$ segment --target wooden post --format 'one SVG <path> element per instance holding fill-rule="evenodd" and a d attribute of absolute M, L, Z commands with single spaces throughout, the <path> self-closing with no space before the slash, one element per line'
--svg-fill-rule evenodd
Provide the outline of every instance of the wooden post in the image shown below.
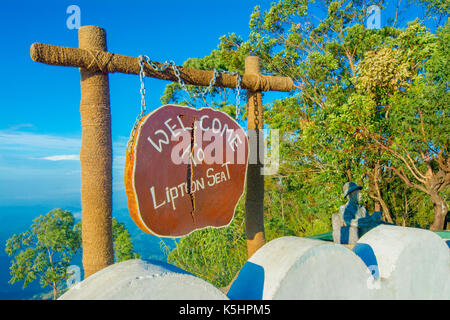
<path fill-rule="evenodd" d="M 80 67 L 81 81 L 81 96 L 80 111 L 82 131 L 82 143 L 80 153 L 81 175 L 82 230 L 83 262 L 85 278 L 107 266 L 114 263 L 114 257 L 112 239 L 112 156 L 111 133 L 111 122 L 108 74 L 100 71 L 89 71 Z M 107 51 L 106 42 L 106 33 L 104 29 L 94 26 L 84 26 L 79 29 L 79 45 L 80 49 Z"/>
<path fill-rule="evenodd" d="M 248 115 L 247 124 L 249 139 L 249 162 L 247 172 L 247 182 L 246 201 L 245 205 L 246 211 L 245 220 L 247 241 L 248 259 L 261 247 L 265 244 L 264 219 L 264 176 L 262 172 L 263 166 L 259 155 L 263 155 L 264 140 L 263 133 L 263 108 L 261 91 L 257 91 L 247 90 L 247 111 Z M 250 56 L 245 59 L 245 75 L 249 74 L 260 75 L 260 57 Z"/>

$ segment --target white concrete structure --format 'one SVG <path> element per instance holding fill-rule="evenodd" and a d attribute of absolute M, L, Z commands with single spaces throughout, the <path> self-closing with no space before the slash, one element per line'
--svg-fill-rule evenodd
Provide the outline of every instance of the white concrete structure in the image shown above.
<path fill-rule="evenodd" d="M 380 225 L 367 233 L 357 242 L 353 250 L 325 241 L 294 237 L 282 237 L 269 242 L 255 253 L 243 267 L 228 293 L 229 299 L 436 299 L 450 299 L 450 252 L 446 243 L 434 233 L 426 230 L 385 225 Z"/>
<path fill-rule="evenodd" d="M 297 237 L 282 237 L 269 242 L 257 251 L 244 266 L 228 292 L 229 299 L 255 299 L 259 298 L 266 299 L 369 299 L 371 294 L 366 282 L 374 280 L 363 261 L 349 249 L 343 246 L 324 241 Z M 255 292 L 254 287 L 261 289 L 261 293 Z"/>
<path fill-rule="evenodd" d="M 174 266 L 161 262 L 136 259 L 114 264 L 92 275 L 72 288 L 60 297 L 61 300 L 113 300 L 117 299 L 124 300 L 162 300 L 166 299 L 177 300 L 227 300 L 227 297 L 217 288 L 205 281 Z"/>
<path fill-rule="evenodd" d="M 437 235 L 427 230 L 386 225 L 381 225 L 372 230 L 359 239 L 358 243 L 367 245 L 371 247 L 377 259 L 380 278 L 379 289 L 374 290 L 374 298 L 381 299 L 450 299 L 448 288 L 450 280 L 450 252 L 446 243 Z"/>

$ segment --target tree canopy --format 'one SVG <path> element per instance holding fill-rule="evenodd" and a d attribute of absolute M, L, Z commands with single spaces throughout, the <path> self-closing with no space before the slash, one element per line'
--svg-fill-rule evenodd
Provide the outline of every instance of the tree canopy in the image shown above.
<path fill-rule="evenodd" d="M 56 299 L 58 292 L 69 275 L 67 270 L 73 257 L 81 245 L 80 233 L 75 226 L 75 221 L 73 215 L 68 211 L 60 209 L 54 209 L 44 216 L 40 216 L 35 219 L 29 230 L 14 236 L 7 240 L 5 252 L 10 256 L 14 257 L 10 268 L 11 278 L 10 283 L 15 283 L 19 281 L 24 281 L 23 287 L 25 287 L 34 280 L 38 278 L 42 287 L 51 286 L 53 293 L 53 298 Z"/>

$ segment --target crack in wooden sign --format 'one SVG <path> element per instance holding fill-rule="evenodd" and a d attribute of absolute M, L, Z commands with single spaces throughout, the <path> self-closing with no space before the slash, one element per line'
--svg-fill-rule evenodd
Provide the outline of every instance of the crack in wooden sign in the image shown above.
<path fill-rule="evenodd" d="M 197 229 L 208 227 L 219 227 L 229 224 L 233 217 L 236 206 L 244 191 L 248 157 L 248 140 L 246 134 L 236 121 L 223 112 L 208 108 L 196 109 L 181 106 L 167 105 L 152 112 L 141 120 L 133 138 L 130 150 L 127 154 L 125 169 L 125 183 L 130 214 L 135 223 L 145 232 L 164 237 L 177 237 L 185 235 Z"/>
<path fill-rule="evenodd" d="M 191 215 L 194 223 L 195 225 L 195 218 L 194 214 L 195 210 L 195 196 L 191 189 L 191 181 L 193 181 L 193 158 L 191 155 L 190 160 L 190 161 L 187 167 L 187 186 L 192 205 Z M 194 116 L 194 120 L 191 126 L 191 136 L 190 155 L 194 154 L 195 150 L 194 151 L 195 141 L 195 118 Z"/>

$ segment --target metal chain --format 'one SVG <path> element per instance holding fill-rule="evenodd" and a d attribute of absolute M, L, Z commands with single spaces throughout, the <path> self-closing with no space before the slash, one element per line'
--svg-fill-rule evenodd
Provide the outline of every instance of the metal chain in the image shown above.
<path fill-rule="evenodd" d="M 240 73 L 236 73 L 237 77 L 237 84 L 236 91 L 237 89 L 236 97 L 235 116 L 236 120 L 238 120 L 240 111 L 240 94 L 242 77 L 238 74 Z"/>
<path fill-rule="evenodd" d="M 156 71 L 165 71 L 169 66 L 172 68 L 175 75 L 177 77 L 178 83 L 183 90 L 188 94 L 190 100 L 192 100 L 200 97 L 204 97 L 205 94 L 211 90 L 215 83 L 218 74 L 217 70 L 214 70 L 213 78 L 211 80 L 208 87 L 203 90 L 200 94 L 191 94 L 187 88 L 186 84 L 182 78 L 179 70 L 174 61 L 167 61 L 163 63 L 161 67 L 159 67 L 152 61 L 151 61 L 149 57 L 145 55 L 146 56 L 140 56 Z M 143 67 L 143 63 L 141 69 L 141 71 Z M 142 84 L 142 79 L 141 82 Z"/>
<path fill-rule="evenodd" d="M 140 55 L 139 57 L 140 73 L 139 71 L 140 84 L 141 106 L 141 111 L 139 115 L 137 117 L 131 132 L 127 147 L 128 152 L 131 152 L 131 148 L 135 137 L 136 130 L 140 121 L 145 114 L 146 112 L 146 103 L 145 96 L 146 92 L 145 85 L 145 77 L 144 58 L 148 58 L 148 57 Z"/>
<path fill-rule="evenodd" d="M 258 101 L 257 94 L 255 91 L 253 94 L 254 110 L 255 120 L 255 124 L 256 128 L 254 129 L 259 129 L 259 114 Z"/>
<path fill-rule="evenodd" d="M 208 86 L 198 94 L 190 92 L 181 76 L 180 72 L 174 61 L 167 61 L 163 63 L 161 67 L 159 67 L 146 55 L 140 57 L 140 64 L 142 59 L 146 59 L 144 60 L 156 71 L 165 71 L 168 67 L 172 68 L 175 75 L 177 77 L 178 83 L 184 92 L 186 92 L 190 100 L 195 100 L 199 98 L 204 98 L 206 93 L 210 92 L 213 87 L 214 87 L 217 77 L 220 73 L 224 73 L 232 75 L 236 75 L 237 79 L 236 94 L 236 105 L 235 116 L 237 120 L 240 113 L 240 94 L 241 88 L 242 78 L 238 72 L 227 71 L 220 69 L 214 69 L 213 76 Z M 141 67 L 141 72 L 143 69 L 143 61 Z M 141 79 L 141 87 L 143 82 Z"/>
<path fill-rule="evenodd" d="M 240 94 L 242 78 L 239 73 L 220 69 L 214 69 L 213 76 L 208 86 L 198 94 L 195 93 L 191 94 L 182 78 L 179 70 L 174 61 L 166 61 L 159 67 L 146 55 L 140 55 L 139 57 L 140 73 L 139 71 L 140 83 L 141 105 L 141 112 L 137 117 L 131 133 L 128 145 L 128 151 L 131 151 L 131 146 L 133 142 L 136 130 L 139 122 L 146 113 L 146 104 L 145 97 L 146 93 L 145 84 L 145 62 L 156 71 L 160 72 L 165 71 L 168 67 L 172 68 L 180 86 L 188 95 L 190 100 L 198 99 L 200 97 L 204 99 L 206 93 L 210 92 L 213 87 L 214 87 L 217 77 L 220 73 L 224 73 L 232 75 L 236 75 L 237 80 L 236 93 L 236 101 L 235 118 L 238 119 L 240 111 Z"/>
<path fill-rule="evenodd" d="M 235 115 L 235 119 L 238 120 L 240 112 L 240 95 L 242 79 L 241 75 L 237 72 L 222 70 L 224 69 L 219 69 L 218 72 L 236 76 L 236 83 L 237 81 L 236 90 L 236 96 Z"/>
<path fill-rule="evenodd" d="M 144 60 L 143 62 L 144 57 L 143 56 L 139 56 L 140 71 L 139 75 L 140 79 L 140 83 L 141 87 L 140 86 L 141 102 L 141 112 L 137 119 L 138 120 L 145 114 L 146 110 L 146 105 L 145 96 L 146 92 L 145 85 L 145 77 Z"/>

